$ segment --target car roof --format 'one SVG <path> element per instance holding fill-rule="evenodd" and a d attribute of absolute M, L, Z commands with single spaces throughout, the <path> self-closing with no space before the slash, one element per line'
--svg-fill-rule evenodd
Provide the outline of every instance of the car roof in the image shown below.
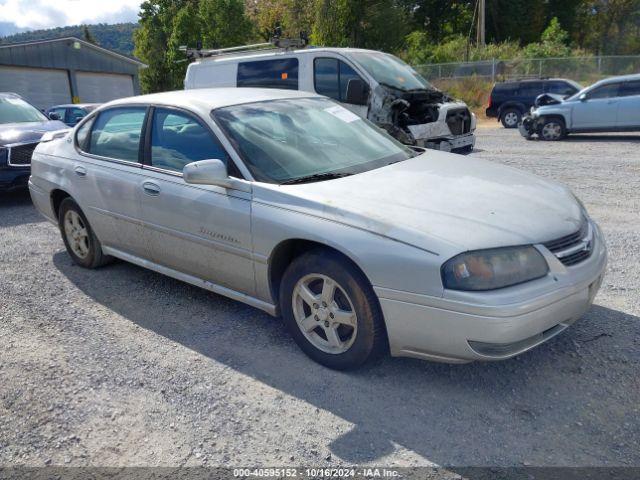
<path fill-rule="evenodd" d="M 71 108 L 75 107 L 82 108 L 101 105 L 98 103 L 84 103 L 80 104 L 62 104 L 51 106 L 46 110 L 50 110 L 56 108 Z"/>
<path fill-rule="evenodd" d="M 292 56 L 319 53 L 371 53 L 389 55 L 385 52 L 375 50 L 355 48 L 339 47 L 309 47 L 302 49 L 292 50 L 271 49 L 247 51 L 248 52 L 231 53 L 209 57 L 205 57 L 197 60 L 191 65 L 195 65 L 203 63 L 224 62 L 233 62 L 241 60 L 256 59 L 266 59 L 271 57 Z"/>
<path fill-rule="evenodd" d="M 293 90 L 258 88 L 244 88 L 231 87 L 227 88 L 213 88 L 182 90 L 151 94 L 125 98 L 116 100 L 103 105 L 100 109 L 120 105 L 149 104 L 190 108 L 208 111 L 219 108 L 236 105 L 257 102 L 281 99 L 319 97 L 323 96 L 308 92 Z"/>
<path fill-rule="evenodd" d="M 606 78 L 595 83 L 592 85 L 603 85 L 605 84 L 626 81 L 640 80 L 640 74 L 629 74 L 631 75 L 626 75 Z"/>

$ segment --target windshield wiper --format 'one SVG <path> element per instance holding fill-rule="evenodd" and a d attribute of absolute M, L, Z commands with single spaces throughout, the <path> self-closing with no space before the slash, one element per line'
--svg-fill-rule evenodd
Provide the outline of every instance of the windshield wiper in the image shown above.
<path fill-rule="evenodd" d="M 319 173 L 292 179 L 281 183 L 281 185 L 285 185 L 305 183 L 311 183 L 311 182 L 328 180 L 346 177 L 354 174 L 352 173 L 325 172 L 327 173 Z"/>

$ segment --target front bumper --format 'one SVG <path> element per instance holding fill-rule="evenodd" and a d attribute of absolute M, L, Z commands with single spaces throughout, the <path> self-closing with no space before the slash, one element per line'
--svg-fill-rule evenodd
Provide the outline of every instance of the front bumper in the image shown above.
<path fill-rule="evenodd" d="M 510 288 L 518 301 L 510 302 L 504 292 L 500 294 L 501 304 L 482 301 L 483 292 L 479 292 L 476 302 L 452 300 L 376 287 L 386 324 L 391 353 L 395 356 L 405 356 L 452 363 L 464 363 L 477 360 L 500 360 L 512 357 L 543 343 L 561 332 L 576 321 L 590 308 L 603 279 L 607 258 L 606 248 L 600 234 L 589 259 L 577 265 L 565 268 L 564 274 L 551 274 L 559 287 L 522 301 L 523 293 L 530 287 L 525 284 Z"/>
<path fill-rule="evenodd" d="M 0 192 L 6 192 L 15 190 L 26 189 L 28 184 L 28 180 L 30 175 L 30 168 L 9 167 L 0 169 Z"/>
<path fill-rule="evenodd" d="M 417 141 L 418 146 L 421 146 L 425 148 L 435 149 L 448 152 L 462 149 L 470 147 L 474 148 L 476 139 L 474 133 L 470 133 L 459 136 L 452 136 L 440 138 L 441 139 L 426 141 L 428 140 Z"/>

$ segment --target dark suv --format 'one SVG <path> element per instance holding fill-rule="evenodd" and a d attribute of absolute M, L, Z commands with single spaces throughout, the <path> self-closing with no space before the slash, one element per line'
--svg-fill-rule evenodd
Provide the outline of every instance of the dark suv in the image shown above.
<path fill-rule="evenodd" d="M 500 119 L 505 128 L 516 128 L 522 117 L 533 106 L 536 99 L 540 94 L 547 93 L 555 94 L 565 97 L 571 96 L 583 88 L 578 83 L 567 79 L 538 79 L 533 80 L 509 81 L 495 84 L 490 96 L 488 108 L 486 110 L 486 116 Z"/>
<path fill-rule="evenodd" d="M 30 173 L 31 158 L 33 151 L 38 144 L 44 132 L 59 130 L 68 128 L 64 123 L 50 120 L 33 106 L 16 94 L 0 92 L 0 192 L 26 187 Z"/>

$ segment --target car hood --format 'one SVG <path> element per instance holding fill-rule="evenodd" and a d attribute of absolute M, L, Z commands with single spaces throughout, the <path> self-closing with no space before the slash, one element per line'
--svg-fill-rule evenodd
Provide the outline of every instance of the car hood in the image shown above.
<path fill-rule="evenodd" d="M 462 251 L 503 246 L 540 243 L 578 231 L 582 217 L 581 208 L 569 190 L 563 186 L 510 167 L 470 157 L 434 151 L 428 151 L 418 157 L 365 173 L 328 181 L 297 185 L 269 186 L 263 193 L 265 200 L 279 206 L 322 217 L 369 231 L 440 254 L 450 254 Z"/>
<path fill-rule="evenodd" d="M 0 146 L 14 144 L 35 142 L 39 141 L 42 136 L 45 132 L 59 130 L 68 128 L 65 124 L 59 121 L 46 121 L 42 122 L 15 123 L 5 124 L 0 124 Z"/>

